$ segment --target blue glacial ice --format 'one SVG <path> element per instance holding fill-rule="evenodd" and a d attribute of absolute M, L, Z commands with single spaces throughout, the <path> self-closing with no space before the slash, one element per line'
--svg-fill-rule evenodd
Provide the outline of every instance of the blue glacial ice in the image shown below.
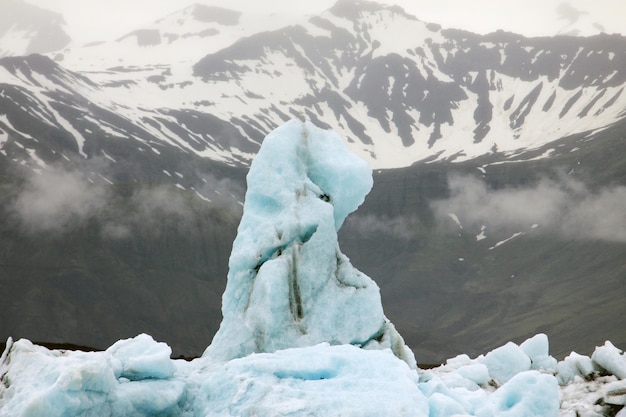
<path fill-rule="evenodd" d="M 171 348 L 145 334 L 119 341 L 103 352 L 79 352 L 47 349 L 24 339 L 9 342 L 0 359 L 0 417 L 131 416 L 331 416 L 502 417 L 601 416 L 606 404 L 620 408 L 626 401 L 626 356 L 608 341 L 589 357 L 573 353 L 560 363 L 550 355 L 548 338 L 541 333 L 518 345 L 512 342 L 475 358 L 462 354 L 434 369 L 417 368 L 413 355 L 383 312 L 377 284 L 353 267 L 337 245 L 337 231 L 348 214 L 360 205 L 372 186 L 371 169 L 349 151 L 337 135 L 294 120 L 270 133 L 250 169 L 244 212 L 230 259 L 228 280 L 223 299 L 223 320 L 214 340 L 201 357 L 190 362 L 170 359 Z"/>
<path fill-rule="evenodd" d="M 308 346 L 324 342 L 356 345 L 367 348 L 388 348 L 414 368 L 415 358 L 394 327 L 384 315 L 378 287 L 374 281 L 353 267 L 338 247 L 337 233 L 345 218 L 361 204 L 372 186 L 372 170 L 364 161 L 352 154 L 336 133 L 322 130 L 309 123 L 290 121 L 267 136 L 249 171 L 243 215 L 230 257 L 228 279 L 223 298 L 223 322 L 204 356 L 226 360 L 242 357 L 255 352 L 271 352 L 281 349 Z"/>

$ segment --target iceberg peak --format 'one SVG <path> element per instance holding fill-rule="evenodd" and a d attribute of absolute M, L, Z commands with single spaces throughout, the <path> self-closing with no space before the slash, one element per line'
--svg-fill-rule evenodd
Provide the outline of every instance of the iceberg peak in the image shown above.
<path fill-rule="evenodd" d="M 204 356 L 220 360 L 229 360 L 253 353 L 270 352 L 285 348 L 311 346 L 324 342 L 332 344 L 350 344 L 365 348 L 390 349 L 412 367 L 416 366 L 413 354 L 383 312 L 379 289 L 375 282 L 352 266 L 349 260 L 339 249 L 336 234 L 347 216 L 361 205 L 372 186 L 372 171 L 368 164 L 350 152 L 340 137 L 334 132 L 322 130 L 311 123 L 292 120 L 268 134 L 247 175 L 248 188 L 245 199 L 243 215 L 230 257 L 228 280 L 222 304 L 223 322 Z"/>

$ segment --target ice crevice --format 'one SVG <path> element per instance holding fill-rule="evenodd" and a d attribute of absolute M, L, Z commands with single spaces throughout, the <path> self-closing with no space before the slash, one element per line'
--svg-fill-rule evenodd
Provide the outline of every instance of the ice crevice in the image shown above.
<path fill-rule="evenodd" d="M 549 354 L 548 337 L 541 333 L 519 344 L 510 342 L 474 359 L 462 354 L 433 369 L 419 369 L 411 350 L 383 311 L 379 289 L 373 280 L 355 268 L 339 248 L 336 234 L 347 216 L 363 202 L 372 185 L 372 171 L 368 165 L 351 153 L 338 135 L 298 121 L 290 121 L 268 135 L 250 168 L 243 214 L 229 261 L 229 271 L 222 301 L 223 318 L 219 330 L 203 356 L 192 361 L 172 360 L 170 347 L 146 334 L 119 341 L 103 352 L 76 352 L 46 349 L 27 340 L 9 341 L 0 358 L 0 417 L 131 416 L 224 417 L 232 416 L 409 417 L 569 417 L 626 416 L 626 355 L 608 341 L 589 357 L 574 352 L 560 362 Z"/>

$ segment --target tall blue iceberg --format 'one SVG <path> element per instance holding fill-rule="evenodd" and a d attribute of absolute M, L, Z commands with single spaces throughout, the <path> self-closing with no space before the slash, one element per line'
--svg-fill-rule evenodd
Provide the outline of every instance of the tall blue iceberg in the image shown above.
<path fill-rule="evenodd" d="M 229 275 L 222 306 L 223 318 L 220 328 L 204 356 L 225 360 L 246 356 L 251 353 L 270 352 L 288 348 L 310 346 L 323 342 L 354 345 L 368 349 L 391 349 L 395 355 L 415 368 L 415 360 L 412 353 L 392 324 L 384 315 L 378 286 L 370 278 L 353 267 L 338 245 L 337 232 L 347 216 L 362 204 L 373 183 L 371 167 L 351 152 L 336 133 L 320 129 L 310 123 L 292 120 L 267 136 L 248 173 L 244 210 L 229 262 Z"/>

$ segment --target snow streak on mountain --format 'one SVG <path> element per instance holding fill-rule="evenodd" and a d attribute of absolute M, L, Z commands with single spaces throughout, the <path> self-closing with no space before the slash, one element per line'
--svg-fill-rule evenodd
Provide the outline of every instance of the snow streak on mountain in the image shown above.
<path fill-rule="evenodd" d="M 0 153 L 35 168 L 65 156 L 103 157 L 105 142 L 125 144 L 107 147 L 106 153 L 112 158 L 119 147 L 157 154 L 166 149 L 239 166 L 248 165 L 266 133 L 291 118 L 309 119 L 321 127 L 334 129 L 347 138 L 350 148 L 377 168 L 405 167 L 417 161 L 446 160 L 461 161 L 488 154 L 497 159 L 526 158 L 523 153 L 574 133 L 603 129 L 626 116 L 626 38 L 619 36 L 528 38 L 502 31 L 483 36 L 457 30 L 448 30 L 421 21 L 400 9 L 367 2 L 340 2 L 326 12 L 294 23 L 279 16 L 248 15 L 220 8 L 193 5 L 112 42 L 64 50 L 53 55 L 3 58 L 0 62 Z M 50 139 L 46 144 L 36 141 L 43 136 Z"/>

